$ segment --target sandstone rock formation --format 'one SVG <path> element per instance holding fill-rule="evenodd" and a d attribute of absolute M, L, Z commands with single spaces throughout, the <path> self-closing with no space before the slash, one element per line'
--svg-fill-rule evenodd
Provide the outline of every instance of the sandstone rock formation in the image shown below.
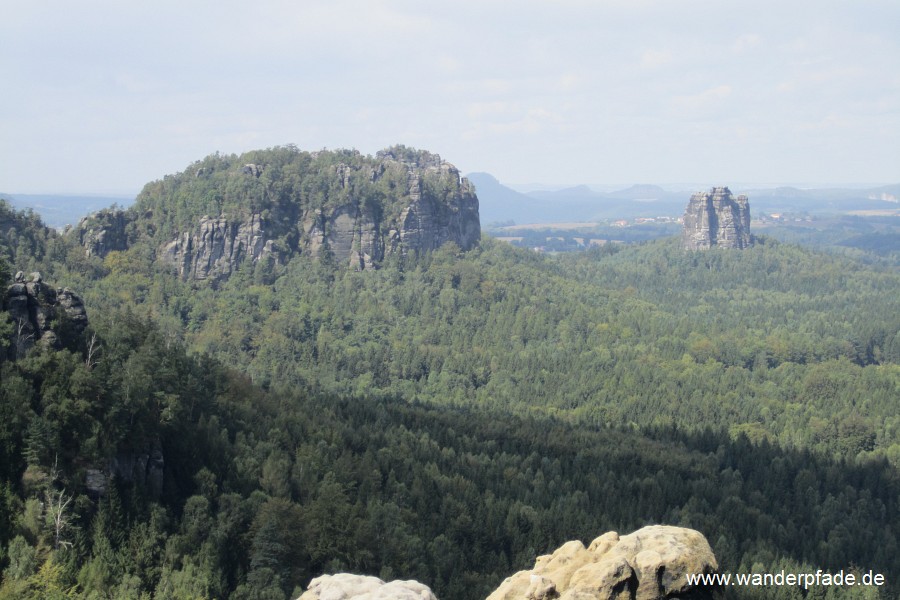
<path fill-rule="evenodd" d="M 752 237 L 750 233 L 750 215 L 748 198 L 740 194 L 736 199 L 727 187 L 715 187 L 707 192 L 698 192 L 692 195 L 684 215 L 683 232 L 683 247 L 689 250 L 708 249 L 714 246 L 741 249 L 749 247 L 752 243 Z"/>
<path fill-rule="evenodd" d="M 522 571 L 505 580 L 498 589 L 489 596 L 487 600 L 607 600 L 611 599 L 656 600 L 679 597 L 703 598 L 707 590 L 691 589 L 687 580 L 687 574 L 713 573 L 719 566 L 705 537 L 695 530 L 659 525 L 643 528 L 629 535 L 621 536 L 614 532 L 607 533 L 594 540 L 587 548 L 579 541 L 568 542 L 551 554 L 539 557 L 532 571 Z"/>
<path fill-rule="evenodd" d="M 128 223 L 128 216 L 123 210 L 105 209 L 81 219 L 76 229 L 79 243 L 84 247 L 87 256 L 97 256 L 103 259 L 110 251 L 122 251 L 127 249 L 126 227 Z"/>
<path fill-rule="evenodd" d="M 88 325 L 87 315 L 81 299 L 68 288 L 51 288 L 44 283 L 39 272 L 32 273 L 27 279 L 21 271 L 15 275 L 14 283 L 7 288 L 5 296 L 2 300 L 2 307 L 7 313 L 13 324 L 12 343 L 9 351 L 12 359 L 23 357 L 37 342 L 56 348 L 62 347 L 60 336 L 69 337 L 81 334 Z"/>
<path fill-rule="evenodd" d="M 305 253 L 318 257 L 328 253 L 335 262 L 356 270 L 375 269 L 386 257 L 396 253 L 403 255 L 433 250 L 448 242 L 454 242 L 465 251 L 477 245 L 481 234 L 477 199 L 473 188 L 454 166 L 442 160 L 438 155 L 425 152 L 411 153 L 387 150 L 362 165 L 338 163 L 332 167 L 332 179 L 341 201 L 316 208 L 301 198 L 296 199 L 294 216 L 300 237 L 283 236 L 284 215 L 269 213 L 268 219 L 257 212 L 236 219 L 225 215 L 203 216 L 193 230 L 180 233 L 175 239 L 166 243 L 159 251 L 160 260 L 175 267 L 181 278 L 199 280 L 227 277 L 244 261 L 257 262 L 267 257 L 277 262 L 282 261 L 282 254 Z M 356 195 L 353 185 L 354 177 L 362 173 L 367 181 L 377 185 L 385 177 L 396 177 L 399 171 L 403 185 L 392 190 L 391 195 L 376 203 L 366 201 Z M 258 178 L 265 170 L 265 165 L 249 164 L 241 167 L 241 174 Z M 287 244 L 275 251 L 274 239 L 283 237 Z"/>
<path fill-rule="evenodd" d="M 272 240 L 266 241 L 260 215 L 252 214 L 244 221 L 231 221 L 225 217 L 212 218 L 204 215 L 200 220 L 196 230 L 183 233 L 161 250 L 160 257 L 163 261 L 176 267 L 178 274 L 184 278 L 190 278 L 201 280 L 211 277 L 228 276 L 244 260 L 255 262 L 272 251 Z"/>
<path fill-rule="evenodd" d="M 324 575 L 312 580 L 307 591 L 300 596 L 298 600 L 438 600 L 428 587 L 416 581 L 392 581 L 387 583 L 375 577 L 341 573 L 333 575 Z"/>
<path fill-rule="evenodd" d="M 216 280 L 226 278 L 243 264 L 267 261 L 281 265 L 297 254 L 324 257 L 355 270 L 375 269 L 390 255 L 406 256 L 431 251 L 450 241 L 467 251 L 479 243 L 481 233 L 478 204 L 473 186 L 439 155 L 398 146 L 366 158 L 355 152 L 260 151 L 252 154 L 253 162 L 210 159 L 208 166 L 193 166 L 189 171 L 149 184 L 130 211 L 102 211 L 83 220 L 73 231 L 88 256 L 104 257 L 111 251 L 128 249 L 129 235 L 148 240 L 156 249 L 157 261 L 174 269 L 185 280 Z M 285 152 L 293 152 L 290 163 L 285 164 Z"/>

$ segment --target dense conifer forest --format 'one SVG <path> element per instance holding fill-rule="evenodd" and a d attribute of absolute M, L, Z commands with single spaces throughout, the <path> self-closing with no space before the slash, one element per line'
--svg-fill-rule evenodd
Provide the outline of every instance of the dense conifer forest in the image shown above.
<path fill-rule="evenodd" d="M 127 250 L 89 257 L 70 235 L 48 231 L 35 216 L 0 205 L 0 278 L 6 286 L 12 272 L 39 270 L 46 281 L 76 290 L 85 299 L 91 326 L 55 350 L 37 345 L 22 357 L 0 351 L 0 598 L 288 598 L 321 572 L 349 571 L 424 581 L 443 599 L 482 599 L 506 577 L 565 541 L 657 523 L 691 526 L 707 536 L 724 571 L 871 569 L 888 577 L 885 589 L 815 590 L 805 597 L 894 597 L 900 570 L 897 545 L 900 492 L 900 274 L 891 262 L 866 263 L 763 238 L 747 251 L 682 252 L 673 238 L 549 258 L 488 239 L 467 253 L 449 244 L 430 254 L 391 259 L 378 270 L 358 272 L 300 254 L 285 264 L 249 263 L 216 285 L 181 280 L 156 262 L 155 238 L 135 233 Z M 165 462 L 157 477 L 115 477 L 100 491 L 89 476 L 113 461 L 120 465 L 149 456 Z M 206 196 L 179 198 L 180 213 L 155 227 L 171 227 L 208 209 Z M 739 598 L 804 598 L 799 589 L 727 591 Z M 3 340 L 13 340 L 13 324 L 1 322 Z"/>

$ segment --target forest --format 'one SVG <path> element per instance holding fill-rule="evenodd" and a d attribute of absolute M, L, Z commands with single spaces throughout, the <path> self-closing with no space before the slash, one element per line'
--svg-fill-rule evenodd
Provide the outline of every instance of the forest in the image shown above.
<path fill-rule="evenodd" d="M 89 312 L 90 328 L 53 349 L 36 345 L 23 357 L 0 352 L 0 570 L 0 598 L 288 598 L 321 573 L 345 570 L 426 582 L 440 598 L 482 599 L 505 578 L 563 542 L 657 522 L 692 527 L 706 534 L 725 572 L 847 568 L 885 573 L 889 585 L 883 589 L 727 590 L 721 595 L 739 598 L 889 598 L 897 594 L 900 439 L 900 277 L 894 264 L 820 252 L 763 237 L 748 251 L 683 252 L 672 238 L 549 257 L 484 238 L 478 248 L 464 253 L 450 243 L 431 253 L 388 260 L 379 269 L 359 272 L 301 254 L 282 264 L 248 263 L 217 284 L 181 280 L 156 262 L 157 232 L 175 230 L 218 201 L 206 191 L 195 197 L 164 179 L 148 186 L 144 196 L 160 203 L 171 192 L 180 208 L 133 228 L 127 249 L 88 257 L 73 235 L 49 230 L 33 215 L 0 204 L 0 281 L 9 282 L 12 271 L 40 271 L 45 281 L 78 290 Z M 123 468 L 100 490 L 90 476 L 110 464 L 130 464 L 150 456 L 165 467 L 141 477 Z M 2 323 L 0 334 L 12 341 L 12 323 Z"/>

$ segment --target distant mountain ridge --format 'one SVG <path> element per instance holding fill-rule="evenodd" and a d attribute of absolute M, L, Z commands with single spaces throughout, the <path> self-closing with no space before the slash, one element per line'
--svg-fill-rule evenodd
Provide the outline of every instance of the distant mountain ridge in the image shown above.
<path fill-rule="evenodd" d="M 18 210 L 30 209 L 39 214 L 43 222 L 50 227 L 60 229 L 68 225 L 75 225 L 83 217 L 90 213 L 109 207 L 114 204 L 123 207 L 129 206 L 134 200 L 133 196 L 120 195 L 66 194 L 0 194 L 0 198 L 6 199 L 12 206 Z"/>
<path fill-rule="evenodd" d="M 611 192 L 597 192 L 585 184 L 557 190 L 540 190 L 522 193 L 502 184 L 493 176 L 487 173 L 472 173 L 467 176 L 475 186 L 479 196 L 482 217 L 485 223 L 513 221 L 518 224 L 537 223 L 588 222 L 597 220 L 663 216 L 675 217 L 682 216 L 692 192 L 669 191 L 659 185 L 639 184 Z M 787 186 L 777 188 L 739 189 L 739 193 L 748 196 L 756 212 L 800 212 L 819 213 L 887 209 L 897 208 L 900 197 L 900 184 L 861 189 L 841 188 L 803 189 Z"/>

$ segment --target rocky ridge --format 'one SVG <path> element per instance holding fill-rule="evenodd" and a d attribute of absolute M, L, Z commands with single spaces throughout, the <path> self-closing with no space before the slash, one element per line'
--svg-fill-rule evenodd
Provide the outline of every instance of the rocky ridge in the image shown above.
<path fill-rule="evenodd" d="M 747 196 L 740 195 L 735 198 L 728 187 L 715 187 L 706 192 L 698 192 L 692 195 L 684 214 L 682 239 L 684 248 L 690 250 L 708 249 L 714 247 L 743 249 L 752 245 L 753 241 L 750 231 L 750 222 L 749 201 Z"/>
<path fill-rule="evenodd" d="M 53 288 L 43 282 L 41 274 L 36 272 L 27 277 L 20 271 L 15 275 L 13 284 L 9 285 L 2 301 L 2 307 L 7 313 L 13 325 L 12 340 L 9 351 L 11 359 L 23 357 L 36 343 L 44 344 L 54 348 L 62 347 L 62 337 L 79 336 L 88 325 L 87 315 L 81 298 L 67 288 Z"/>
<path fill-rule="evenodd" d="M 148 185 L 127 213 L 102 212 L 82 221 L 73 233 L 87 255 L 103 257 L 111 251 L 124 250 L 143 234 L 156 249 L 157 261 L 174 269 L 184 280 L 216 280 L 226 278 L 244 263 L 284 263 L 296 254 L 325 257 L 354 270 L 376 269 L 388 256 L 425 253 L 451 241 L 466 251 L 479 243 L 481 233 L 477 199 L 473 186 L 439 155 L 398 146 L 368 158 L 352 152 L 303 152 L 290 148 L 250 153 L 254 162 L 209 157 L 202 165 Z M 182 207 L 190 202 L 207 210 L 179 223 L 174 216 L 194 209 Z"/>

